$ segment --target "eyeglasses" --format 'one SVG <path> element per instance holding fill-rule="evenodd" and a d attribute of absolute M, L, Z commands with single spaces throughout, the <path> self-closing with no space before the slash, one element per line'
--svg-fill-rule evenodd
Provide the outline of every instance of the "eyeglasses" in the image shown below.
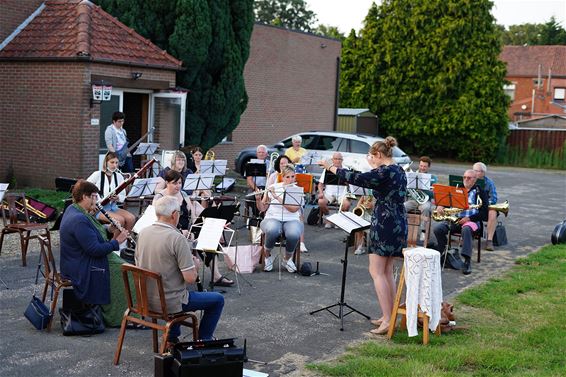
<path fill-rule="evenodd" d="M 464 176 L 463 179 L 473 179 L 477 177 L 469 176 Z"/>
<path fill-rule="evenodd" d="M 343 160 L 343 158 L 331 158 L 334 160 Z"/>

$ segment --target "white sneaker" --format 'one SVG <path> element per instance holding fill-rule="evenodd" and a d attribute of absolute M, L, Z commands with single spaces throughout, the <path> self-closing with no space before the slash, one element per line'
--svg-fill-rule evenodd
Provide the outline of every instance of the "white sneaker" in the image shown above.
<path fill-rule="evenodd" d="M 354 252 L 355 255 L 361 255 L 366 253 L 367 252 L 365 247 L 361 246 L 357 248 Z"/>
<path fill-rule="evenodd" d="M 326 229 L 330 229 L 332 228 L 332 224 L 328 222 L 326 222 L 324 228 Z"/>
<path fill-rule="evenodd" d="M 291 258 L 289 258 L 286 262 L 282 261 L 281 264 L 281 266 L 286 268 L 288 272 L 293 273 L 297 271 L 297 270 L 296 266 Z"/>
<path fill-rule="evenodd" d="M 304 242 L 300 242 L 300 251 L 304 253 L 308 253 L 308 250 Z"/>
<path fill-rule="evenodd" d="M 264 261 L 264 271 L 268 272 L 273 270 L 273 263 L 274 259 L 273 256 L 268 256 L 270 257 L 266 257 Z"/>

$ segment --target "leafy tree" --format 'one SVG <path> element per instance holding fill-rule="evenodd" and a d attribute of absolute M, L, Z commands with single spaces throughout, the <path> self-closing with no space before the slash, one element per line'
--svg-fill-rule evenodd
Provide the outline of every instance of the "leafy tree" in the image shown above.
<path fill-rule="evenodd" d="M 262 23 L 285 27 L 291 29 L 299 30 L 309 32 L 313 31 L 313 25 L 317 19 L 316 14 L 308 9 L 307 1 L 301 0 L 256 0 L 254 3 L 254 8 L 257 21 Z"/>
<path fill-rule="evenodd" d="M 511 25 L 508 30 L 502 29 L 502 41 L 504 45 L 566 45 L 566 30 L 558 23 L 553 16 L 549 21 L 543 24 L 532 24 L 528 23 L 519 25 Z"/>
<path fill-rule="evenodd" d="M 249 55 L 249 44 L 254 23 L 253 0 L 162 0 L 158 1 L 136 0 L 97 0 L 101 7 L 144 36 L 182 61 L 186 70 L 177 74 L 177 82 L 180 86 L 188 88 L 186 119 L 186 143 L 200 146 L 207 149 L 215 145 L 236 128 L 247 105 L 248 98 L 245 89 L 243 74 L 244 67 Z"/>
<path fill-rule="evenodd" d="M 340 31 L 337 27 L 328 25 L 320 24 L 312 31 L 316 34 L 336 39 L 342 41 L 345 39 L 345 35 L 342 33 Z"/>
<path fill-rule="evenodd" d="M 418 153 L 454 154 L 463 159 L 480 159 L 489 161 L 494 158 L 498 146 L 506 134 L 508 100 L 503 91 L 505 67 L 498 57 L 501 51 L 500 37 L 491 14 L 492 1 L 486 0 L 464 2 L 457 0 L 384 0 L 377 11 L 372 7 L 361 33 L 362 49 L 368 49 L 372 55 L 372 62 L 362 56 L 364 66 L 359 69 L 359 98 L 367 102 L 371 110 L 380 116 L 380 127 L 388 134 L 398 137 L 403 146 Z"/>
<path fill-rule="evenodd" d="M 566 30 L 560 26 L 560 25 L 553 16 L 550 20 L 541 26 L 539 44 L 544 45 L 566 45 Z"/>

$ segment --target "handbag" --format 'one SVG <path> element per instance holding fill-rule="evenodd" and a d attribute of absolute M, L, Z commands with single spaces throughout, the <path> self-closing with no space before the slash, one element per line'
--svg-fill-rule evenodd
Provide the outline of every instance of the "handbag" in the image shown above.
<path fill-rule="evenodd" d="M 317 206 L 312 208 L 307 217 L 307 224 L 310 225 L 316 225 L 319 223 L 320 219 L 320 208 Z"/>
<path fill-rule="evenodd" d="M 98 305 L 87 307 L 80 310 L 70 310 L 62 308 L 59 309 L 61 325 L 63 331 L 63 335 L 67 336 L 76 335 L 91 335 L 104 332 L 105 328 L 102 317 L 101 307 Z"/>
<path fill-rule="evenodd" d="M 36 329 L 41 330 L 46 329 L 52 317 L 49 310 L 45 304 L 34 294 L 23 315 L 33 324 Z"/>
<path fill-rule="evenodd" d="M 502 246 L 507 245 L 508 242 L 506 234 L 506 230 L 504 226 L 501 222 L 498 222 L 497 226 L 496 226 L 494 235 L 493 240 L 493 245 L 496 246 Z"/>

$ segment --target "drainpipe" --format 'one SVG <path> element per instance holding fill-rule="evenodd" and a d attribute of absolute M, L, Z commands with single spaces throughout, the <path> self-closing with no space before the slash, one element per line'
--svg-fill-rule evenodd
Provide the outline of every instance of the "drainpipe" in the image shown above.
<path fill-rule="evenodd" d="M 333 122 L 333 131 L 337 131 L 337 119 L 338 113 L 339 99 L 339 95 L 340 73 L 340 57 L 336 57 L 336 69 L 335 90 L 335 104 Z"/>

